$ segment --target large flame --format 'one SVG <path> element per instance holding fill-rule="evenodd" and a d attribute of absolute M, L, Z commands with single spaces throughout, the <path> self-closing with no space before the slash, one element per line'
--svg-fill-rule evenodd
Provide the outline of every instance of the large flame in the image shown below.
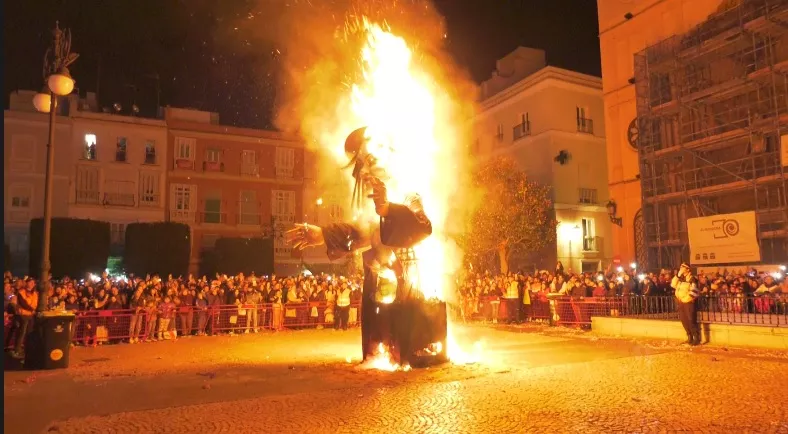
<path fill-rule="evenodd" d="M 332 102 L 338 111 L 306 114 L 303 123 L 308 126 L 306 132 L 325 145 L 330 146 L 330 152 L 342 166 L 348 163 L 344 150 L 344 138 L 353 130 L 365 126 L 370 145 L 369 151 L 376 157 L 378 165 L 387 173 L 386 184 L 390 201 L 402 203 L 409 194 L 417 193 L 421 196 L 424 210 L 432 222 L 433 234 L 414 248 L 418 262 L 418 282 L 414 282 L 426 298 L 451 299 L 455 288 L 454 275 L 462 264 L 462 252 L 448 234 L 449 221 L 460 185 L 464 144 L 470 140 L 462 133 L 468 128 L 458 107 L 467 106 L 467 101 L 460 101 L 450 82 L 439 82 L 446 74 L 436 70 L 437 61 L 426 62 L 427 56 L 414 53 L 403 38 L 391 32 L 389 28 L 362 18 L 346 28 L 363 36 L 362 48 L 356 54 L 360 72 Z M 369 200 L 367 206 L 352 217 L 356 222 L 371 222 L 378 219 Z M 473 359 L 461 353 L 454 340 L 450 339 L 446 349 L 451 359 L 466 361 Z M 325 87 L 313 86 L 311 91 L 324 102 L 329 100 Z M 387 351 L 380 351 L 377 358 L 383 366 L 388 361 Z M 348 183 L 354 182 L 347 171 Z"/>

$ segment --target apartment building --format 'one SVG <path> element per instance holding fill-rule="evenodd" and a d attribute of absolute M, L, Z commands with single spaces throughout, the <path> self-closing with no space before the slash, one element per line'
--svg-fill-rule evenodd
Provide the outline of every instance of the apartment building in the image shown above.
<path fill-rule="evenodd" d="M 192 229 L 192 255 L 190 268 L 194 273 L 199 270 L 200 253 L 213 247 L 220 237 L 255 237 L 273 235 L 275 239 L 275 271 L 281 275 L 299 272 L 302 262 L 301 257 L 294 254 L 284 242 L 282 234 L 304 215 L 304 144 L 296 138 L 275 132 L 219 125 L 218 114 L 188 109 L 167 108 L 165 114 L 167 126 L 167 181 L 166 194 L 167 220 L 188 223 Z"/>
<path fill-rule="evenodd" d="M 505 154 L 515 159 L 532 179 L 551 188 L 558 224 L 556 245 L 547 252 L 534 252 L 532 266 L 551 269 L 559 259 L 566 268 L 578 271 L 595 271 L 604 267 L 612 258 L 611 225 L 605 205 L 608 199 L 605 151 L 605 122 L 600 78 L 546 65 L 544 50 L 520 47 L 498 61 L 491 78 L 481 84 L 480 111 L 475 119 L 476 138 L 472 151 L 478 161 Z"/>

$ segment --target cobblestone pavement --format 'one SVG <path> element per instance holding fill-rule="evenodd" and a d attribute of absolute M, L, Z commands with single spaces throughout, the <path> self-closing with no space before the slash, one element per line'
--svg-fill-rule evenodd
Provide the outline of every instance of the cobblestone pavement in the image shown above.
<path fill-rule="evenodd" d="M 497 433 L 502 432 L 719 432 L 788 433 L 788 359 L 779 353 L 704 348 L 691 350 L 658 342 L 637 342 L 502 331 L 474 327 L 470 333 L 487 341 L 487 359 L 478 365 L 392 373 L 360 370 L 348 363 L 317 363 L 318 354 L 302 365 L 295 351 L 299 345 L 307 354 L 318 334 L 323 348 L 341 348 L 354 342 L 358 335 L 327 332 L 294 333 L 271 338 L 257 336 L 215 341 L 231 355 L 234 349 L 256 339 L 258 345 L 286 338 L 291 365 L 258 369 L 247 364 L 203 378 L 197 358 L 171 370 L 151 362 L 152 377 L 144 378 L 145 367 L 129 378 L 122 369 L 133 357 L 112 357 L 116 351 L 148 350 L 147 359 L 161 361 L 176 355 L 178 346 L 205 346 L 194 342 L 82 350 L 68 380 L 58 378 L 59 374 L 40 380 L 77 397 L 103 400 L 85 408 L 58 412 L 47 430 L 65 433 L 94 432 L 288 432 L 334 433 L 339 432 Z M 6 420 L 11 413 L 7 399 L 21 400 L 17 405 L 31 405 L 36 396 L 6 372 Z M 99 355 L 108 355 L 106 365 L 94 364 L 85 372 L 84 361 Z M 142 398 L 128 391 L 137 389 Z M 9 386 L 9 380 L 23 386 Z"/>

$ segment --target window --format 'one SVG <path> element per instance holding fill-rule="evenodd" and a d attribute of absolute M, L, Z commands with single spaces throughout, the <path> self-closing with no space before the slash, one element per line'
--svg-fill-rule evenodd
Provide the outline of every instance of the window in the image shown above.
<path fill-rule="evenodd" d="M 582 218 L 583 251 L 597 251 L 598 246 L 596 245 L 596 241 L 594 220 L 590 218 Z"/>
<path fill-rule="evenodd" d="M 11 143 L 11 159 L 10 170 L 16 172 L 30 172 L 35 169 L 34 164 L 36 141 L 33 136 L 23 135 L 13 135 Z"/>
<path fill-rule="evenodd" d="M 295 219 L 295 191 L 276 190 L 272 190 L 272 215 L 278 223 L 294 223 Z"/>
<path fill-rule="evenodd" d="M 221 150 L 219 149 L 211 148 L 206 151 L 206 160 L 207 162 L 216 163 L 220 163 L 221 161 Z"/>
<path fill-rule="evenodd" d="M 156 164 L 156 154 L 155 141 L 151 140 L 147 140 L 145 145 L 145 149 L 144 164 L 152 164 L 150 165 Z"/>
<path fill-rule="evenodd" d="M 529 114 L 525 113 L 521 115 L 520 124 L 516 125 L 513 129 L 513 139 L 516 140 L 525 136 L 530 135 L 530 127 Z"/>
<path fill-rule="evenodd" d="M 242 190 L 240 193 L 238 224 L 245 225 L 260 225 L 260 220 L 259 206 L 257 199 L 257 193 L 253 190 Z"/>
<path fill-rule="evenodd" d="M 597 189 L 581 188 L 579 190 L 579 203 L 584 204 L 597 204 Z"/>
<path fill-rule="evenodd" d="M 171 207 L 170 218 L 171 220 L 194 221 L 194 212 L 195 208 L 194 203 L 194 197 L 196 193 L 196 186 L 183 184 L 171 184 Z"/>
<path fill-rule="evenodd" d="M 221 190 L 212 190 L 207 193 L 205 198 L 202 222 L 205 223 L 224 223 L 222 209 Z"/>
<path fill-rule="evenodd" d="M 126 162 L 127 156 L 127 138 L 123 137 L 118 137 L 116 145 L 116 153 L 115 162 Z"/>
<path fill-rule="evenodd" d="M 503 141 L 503 124 L 498 124 L 496 128 L 495 139 L 499 142 Z"/>
<path fill-rule="evenodd" d="M 295 148 L 277 147 L 275 157 L 275 168 L 276 176 L 279 177 L 292 178 L 294 174 L 295 160 Z"/>
<path fill-rule="evenodd" d="M 195 138 L 175 137 L 175 142 L 176 146 L 175 163 L 177 169 L 194 169 L 194 165 L 196 142 Z"/>
<path fill-rule="evenodd" d="M 586 133 L 593 134 L 593 121 L 587 117 L 587 109 L 583 107 L 576 107 L 576 111 L 577 131 Z"/>
<path fill-rule="evenodd" d="M 126 224 L 122 223 L 110 223 L 111 233 L 111 244 L 117 245 L 121 245 L 125 244 L 125 236 Z"/>
<path fill-rule="evenodd" d="M 158 206 L 159 202 L 159 193 L 160 189 L 159 184 L 160 175 L 157 173 L 143 172 L 140 174 L 139 185 L 140 189 L 139 194 L 141 206 Z"/>
<path fill-rule="evenodd" d="M 246 176 L 259 176 L 259 168 L 257 160 L 257 155 L 256 151 L 252 150 L 243 150 L 241 158 L 241 175 Z"/>
<path fill-rule="evenodd" d="M 114 206 L 122 206 L 131 207 L 135 206 L 135 186 L 133 181 L 107 180 L 105 183 L 103 205 Z"/>
<path fill-rule="evenodd" d="M 87 165 L 77 166 L 77 170 L 75 184 L 75 202 L 78 204 L 99 204 L 99 169 L 96 167 L 92 167 Z"/>
<path fill-rule="evenodd" d="M 8 188 L 8 194 L 10 197 L 10 204 L 8 217 L 10 221 L 17 222 L 28 222 L 31 217 L 31 208 L 33 189 L 32 185 L 28 184 L 14 184 Z"/>
<path fill-rule="evenodd" d="M 94 161 L 97 159 L 97 138 L 95 134 L 89 133 L 84 135 L 84 159 Z"/>

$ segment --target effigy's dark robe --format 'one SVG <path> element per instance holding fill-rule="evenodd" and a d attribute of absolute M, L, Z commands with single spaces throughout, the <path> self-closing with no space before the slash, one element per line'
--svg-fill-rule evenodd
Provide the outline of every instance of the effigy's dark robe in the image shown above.
<path fill-rule="evenodd" d="M 376 270 L 377 264 L 388 263 L 394 250 L 411 248 L 433 233 L 431 223 L 423 212 L 415 212 L 405 205 L 390 203 L 388 215 L 380 218 L 378 225 L 372 225 L 366 230 L 362 230 L 359 225 L 344 223 L 329 224 L 322 228 L 329 259 L 334 260 L 360 249 L 366 249 L 362 255 L 364 266 L 364 281 L 362 291 L 361 322 L 362 336 L 362 348 L 364 360 L 375 354 L 375 345 L 384 340 L 389 333 L 390 318 L 383 319 L 379 314 L 381 309 L 388 308 L 376 301 L 379 276 Z M 402 284 L 402 269 L 392 268 L 396 274 L 401 287 Z"/>

